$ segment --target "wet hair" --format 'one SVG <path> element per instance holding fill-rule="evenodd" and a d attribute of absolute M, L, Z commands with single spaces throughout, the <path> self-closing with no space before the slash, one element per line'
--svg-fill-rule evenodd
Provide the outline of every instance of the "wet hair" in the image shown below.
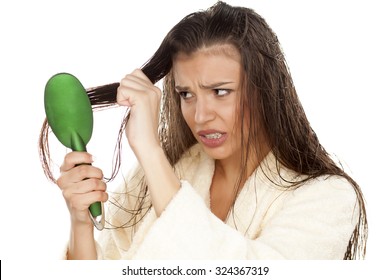
<path fill-rule="evenodd" d="M 246 122 L 249 132 L 247 137 L 241 137 L 242 156 L 241 161 L 242 171 L 237 181 L 236 196 L 238 192 L 238 187 L 247 177 L 246 171 L 249 153 L 254 154 L 259 160 L 263 158 L 262 141 L 266 141 L 274 154 L 279 166 L 282 165 L 302 175 L 300 180 L 291 182 L 279 175 L 291 188 L 297 188 L 305 182 L 321 176 L 337 175 L 347 179 L 355 190 L 359 212 L 357 224 L 352 234 L 343 259 L 352 259 L 365 258 L 367 235 L 368 230 L 364 198 L 359 186 L 331 157 L 320 143 L 306 116 L 296 92 L 290 72 L 277 37 L 265 20 L 252 9 L 241 7 L 233 7 L 223 2 L 218 2 L 207 10 L 192 13 L 185 17 L 170 30 L 155 53 L 141 69 L 154 84 L 164 78 L 163 87 L 162 108 L 160 118 L 159 136 L 166 156 L 173 167 L 180 158 L 196 141 L 181 112 L 179 95 L 175 93 L 175 82 L 172 72 L 173 61 L 178 53 L 190 54 L 208 47 L 228 45 L 235 47 L 240 54 L 242 69 L 242 96 L 240 100 L 240 111 L 248 114 Z M 86 90 L 94 110 L 116 105 L 116 93 L 119 83 L 115 83 Z M 129 223 L 125 226 L 135 226 L 142 218 L 146 209 L 150 209 L 150 203 L 147 198 L 147 186 L 144 178 L 140 180 L 141 187 L 136 209 L 129 211 Z M 43 125 L 39 144 L 42 164 L 48 178 L 55 181 L 50 168 L 50 157 L 48 141 L 48 127 L 46 119 Z M 110 180 L 117 174 L 120 164 L 120 140 L 130 113 L 126 113 L 120 129 L 116 153 L 117 161 Z M 240 119 L 242 133 L 244 117 L 242 112 Z"/>

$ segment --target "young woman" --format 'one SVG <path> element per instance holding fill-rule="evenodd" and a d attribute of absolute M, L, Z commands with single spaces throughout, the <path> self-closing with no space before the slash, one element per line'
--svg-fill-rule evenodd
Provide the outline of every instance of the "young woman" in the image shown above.
<path fill-rule="evenodd" d="M 120 135 L 125 132 L 129 144 L 140 164 L 131 172 L 122 187 L 108 198 L 102 172 L 98 167 L 79 163 L 92 163 L 92 155 L 73 151 L 65 156 L 60 177 L 55 181 L 62 191 L 68 206 L 71 218 L 71 234 L 66 257 L 70 259 L 329 259 L 352 259 L 364 257 L 367 234 L 367 223 L 363 196 L 358 184 L 335 163 L 321 145 L 306 117 L 297 95 L 287 66 L 276 36 L 261 16 L 250 9 L 230 6 L 220 1 L 207 10 L 188 15 L 169 32 L 154 55 L 145 66 L 124 77 L 120 83 L 89 90 L 90 99 L 94 107 L 116 104 L 129 107 Z M 95 243 L 93 226 L 88 213 L 88 206 L 96 201 L 106 202 L 109 198 L 106 224 L 111 226 L 101 232 L 99 241 Z M 41 151 L 45 171 L 53 179 L 48 164 L 47 124 L 45 122 L 41 135 Z M 164 82 L 162 91 L 153 84 L 163 78 Z"/>

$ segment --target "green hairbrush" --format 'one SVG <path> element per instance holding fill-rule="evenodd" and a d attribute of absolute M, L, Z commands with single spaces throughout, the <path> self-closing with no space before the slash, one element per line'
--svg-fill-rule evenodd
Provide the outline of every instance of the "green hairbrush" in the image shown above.
<path fill-rule="evenodd" d="M 47 120 L 50 127 L 57 138 L 63 145 L 75 151 L 86 151 L 86 146 L 92 136 L 93 126 L 93 116 L 91 104 L 85 89 L 78 79 L 72 75 L 67 73 L 59 73 L 50 78 L 45 87 L 44 99 L 44 103 Z M 101 202 L 94 202 L 89 208 L 90 216 L 96 228 L 101 231 L 104 227 L 104 208 Z"/>

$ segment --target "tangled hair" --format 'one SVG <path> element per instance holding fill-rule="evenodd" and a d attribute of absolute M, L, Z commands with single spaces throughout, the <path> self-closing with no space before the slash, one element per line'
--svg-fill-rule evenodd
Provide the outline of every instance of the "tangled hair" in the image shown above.
<path fill-rule="evenodd" d="M 164 77 L 163 87 L 162 108 L 160 118 L 159 134 L 163 149 L 171 165 L 174 166 L 180 158 L 196 141 L 185 121 L 181 113 L 179 96 L 174 93 L 175 82 L 171 71 L 173 62 L 178 53 L 190 54 L 203 48 L 222 45 L 234 46 L 240 52 L 242 68 L 242 96 L 240 100 L 241 111 L 249 114 L 247 125 L 249 132 L 247 139 L 241 138 L 242 153 L 241 164 L 243 172 L 237 180 L 237 185 L 247 178 L 246 170 L 249 151 L 260 159 L 263 152 L 260 143 L 261 139 L 265 139 L 277 159 L 277 163 L 303 175 L 300 181 L 289 182 L 283 178 L 292 187 L 298 187 L 303 183 L 316 177 L 336 175 L 343 177 L 350 182 L 356 193 L 359 213 L 358 222 L 352 234 L 343 259 L 352 259 L 365 258 L 368 229 L 364 199 L 359 185 L 340 167 L 332 159 L 320 143 L 306 116 L 296 92 L 291 75 L 277 37 L 262 17 L 251 9 L 240 7 L 234 7 L 218 1 L 214 6 L 204 11 L 195 12 L 185 17 L 171 29 L 151 59 L 142 67 L 143 71 L 154 84 Z M 94 110 L 111 106 L 116 104 L 116 92 L 119 82 L 86 90 Z M 46 119 L 41 130 L 39 146 L 42 164 L 48 178 L 55 181 L 50 170 L 50 156 L 48 142 L 48 127 Z M 147 186 L 143 178 L 138 204 L 132 213 L 128 226 L 134 226 L 143 217 L 139 217 L 143 209 L 150 207 L 146 202 Z M 116 175 L 120 164 L 120 140 L 130 113 L 126 113 L 119 132 L 116 154 L 117 161 L 110 180 Z M 245 117 L 241 114 L 240 119 L 242 129 Z"/>

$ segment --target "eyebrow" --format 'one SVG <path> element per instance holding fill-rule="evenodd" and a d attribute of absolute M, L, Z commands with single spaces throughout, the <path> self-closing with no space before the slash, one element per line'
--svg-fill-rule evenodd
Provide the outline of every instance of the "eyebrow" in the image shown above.
<path fill-rule="evenodd" d="M 210 89 L 219 88 L 219 87 L 234 83 L 235 82 L 217 82 L 219 83 L 207 84 L 209 85 L 201 84 L 199 85 L 201 89 Z M 190 89 L 190 87 L 177 85 L 178 86 L 175 86 L 176 91 L 180 92 L 185 91 L 191 90 Z"/>

